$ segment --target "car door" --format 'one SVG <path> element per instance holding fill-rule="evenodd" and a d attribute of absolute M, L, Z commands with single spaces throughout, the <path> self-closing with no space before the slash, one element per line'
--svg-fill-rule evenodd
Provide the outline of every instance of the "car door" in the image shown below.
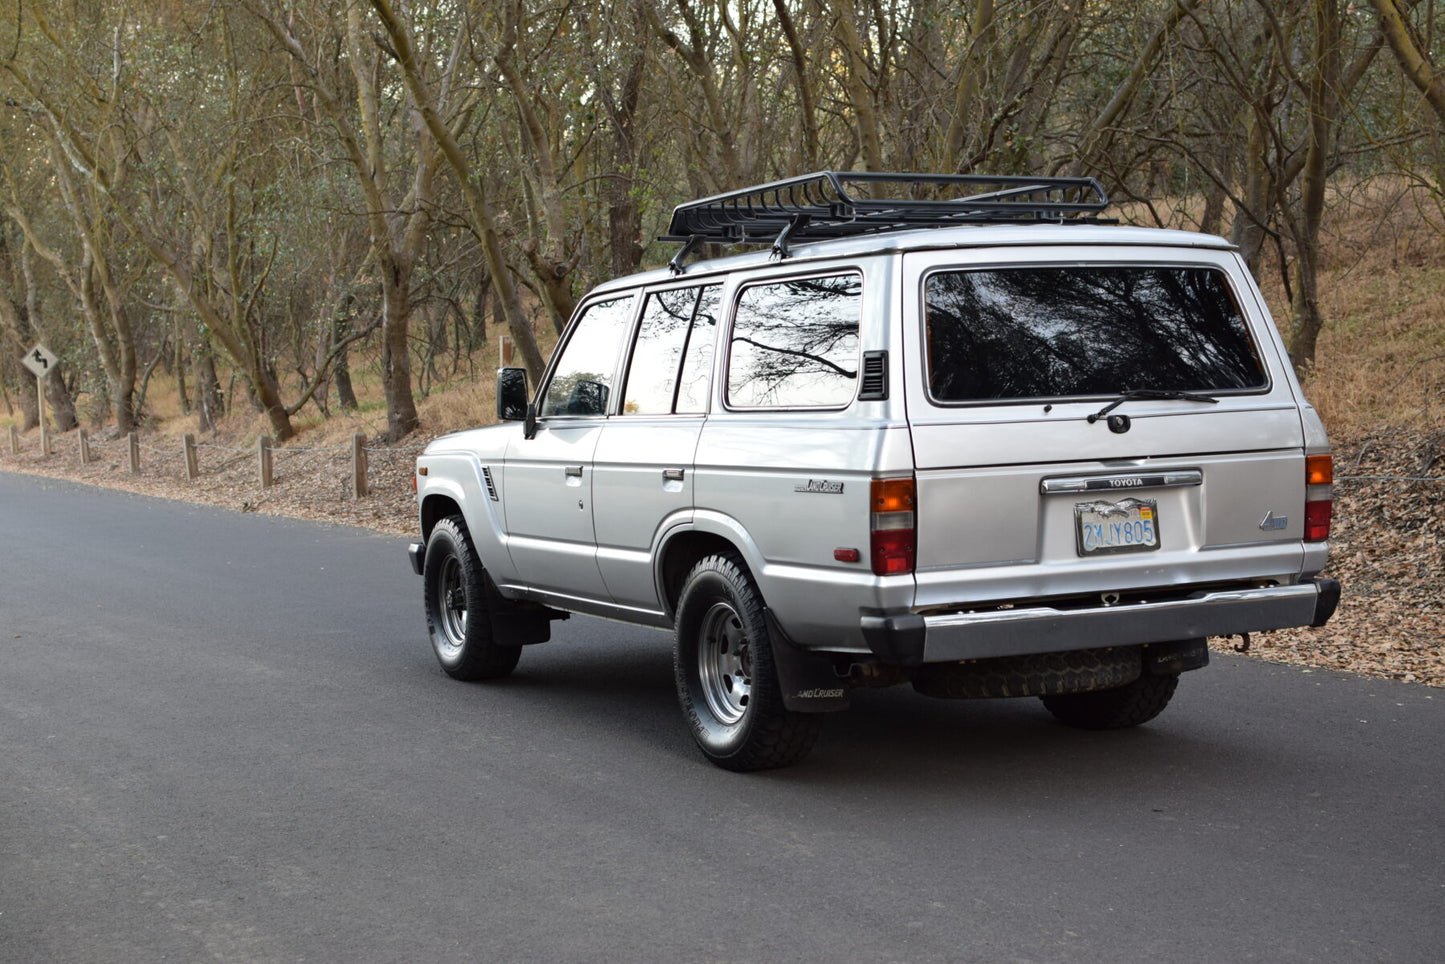
<path fill-rule="evenodd" d="M 593 457 L 610 409 L 622 348 L 631 325 L 635 298 L 630 294 L 586 304 L 570 328 L 538 396 L 536 433 L 530 439 L 519 433 L 509 442 L 504 469 L 506 498 L 505 515 L 511 557 L 522 585 L 584 600 L 607 600 L 608 594 L 598 567 L 592 507 Z"/>
<path fill-rule="evenodd" d="M 604 427 L 594 455 L 593 498 L 599 569 L 615 604 L 661 613 L 652 553 L 665 529 L 690 520 L 693 503 L 693 458 L 708 406 L 721 284 L 660 289 L 647 294 L 632 347 L 619 411 Z"/>

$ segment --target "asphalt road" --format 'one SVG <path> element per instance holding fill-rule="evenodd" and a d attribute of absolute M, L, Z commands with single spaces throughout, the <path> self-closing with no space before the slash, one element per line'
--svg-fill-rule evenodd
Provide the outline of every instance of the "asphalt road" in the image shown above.
<path fill-rule="evenodd" d="M 799 768 L 741 776 L 710 767 L 693 748 L 674 702 L 667 635 L 586 618 L 571 619 L 503 684 L 465 685 L 442 676 L 425 642 L 419 579 L 409 571 L 401 538 L 214 509 L 0 473 L 0 960 L 8 962 L 244 961 L 725 962 L 1439 962 L 1445 933 L 1445 691 L 1226 658 L 1184 678 L 1173 706 L 1152 725 L 1125 733 L 1086 734 L 1055 725 L 1036 702 L 941 703 L 901 689 L 864 693 Z"/>

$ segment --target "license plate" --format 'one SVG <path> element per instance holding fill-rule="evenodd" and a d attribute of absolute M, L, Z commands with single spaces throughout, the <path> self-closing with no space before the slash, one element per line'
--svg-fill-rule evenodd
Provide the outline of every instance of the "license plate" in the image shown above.
<path fill-rule="evenodd" d="M 1099 501 L 1075 504 L 1075 513 L 1078 556 L 1087 556 L 1117 553 L 1151 551 L 1160 549 L 1159 522 L 1156 501 L 1128 498 L 1117 502 Z"/>

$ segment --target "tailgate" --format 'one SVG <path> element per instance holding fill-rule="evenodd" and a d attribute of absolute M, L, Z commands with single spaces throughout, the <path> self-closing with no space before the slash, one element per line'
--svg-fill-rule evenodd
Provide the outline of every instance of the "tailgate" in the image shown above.
<path fill-rule="evenodd" d="M 917 490 L 917 608 L 922 609 L 978 601 L 1000 601 L 1272 578 L 1292 582 L 1302 566 L 1304 459 L 1299 417 L 1293 407 L 1242 406 L 1228 411 L 1190 411 L 1188 402 L 1131 402 L 1132 430 L 1114 435 L 1100 422 L 1089 424 L 1084 416 L 1005 421 L 960 421 L 914 426 Z"/>

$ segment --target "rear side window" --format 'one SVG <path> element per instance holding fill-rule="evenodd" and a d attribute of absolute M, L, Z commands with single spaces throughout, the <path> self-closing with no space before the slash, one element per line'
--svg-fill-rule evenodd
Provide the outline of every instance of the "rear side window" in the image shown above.
<path fill-rule="evenodd" d="M 710 386 L 712 348 L 721 286 L 714 285 L 703 288 L 686 288 L 655 292 L 648 296 L 634 346 L 626 383 L 622 414 L 647 415 L 705 412 Z"/>
<path fill-rule="evenodd" d="M 959 402 L 1110 395 L 1129 388 L 1213 392 L 1264 388 L 1268 382 L 1256 348 L 1222 271 L 1210 268 L 1131 266 L 1071 266 L 945 271 L 932 274 L 924 281 L 930 393 L 937 402 Z"/>
<path fill-rule="evenodd" d="M 745 408 L 775 407 L 798 408 L 843 407 L 856 395 L 858 379 L 859 329 L 862 283 L 859 274 L 850 273 L 754 285 L 744 289 L 739 297 L 729 350 L 726 398 L 731 406 Z"/>

